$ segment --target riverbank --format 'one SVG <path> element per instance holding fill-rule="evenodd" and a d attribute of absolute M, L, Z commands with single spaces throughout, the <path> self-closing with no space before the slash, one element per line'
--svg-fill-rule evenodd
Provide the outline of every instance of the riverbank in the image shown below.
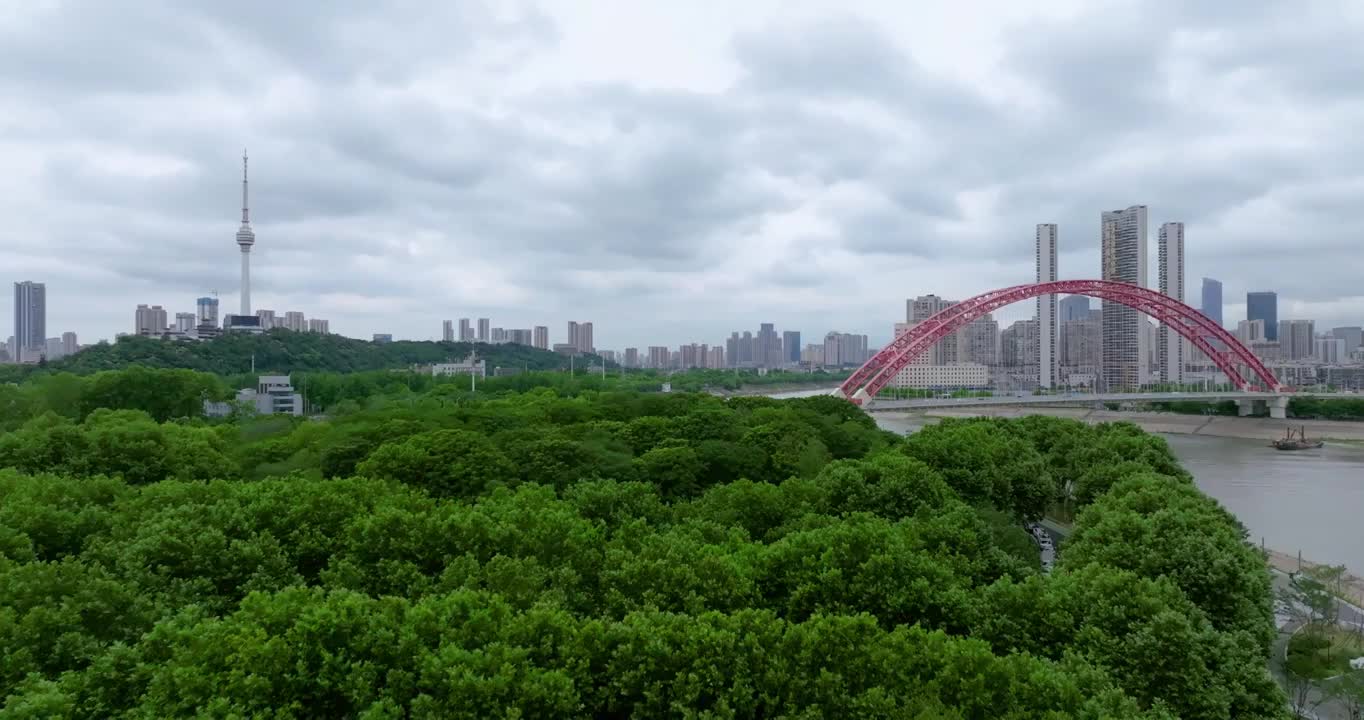
<path fill-rule="evenodd" d="M 1272 550 L 1266 550 L 1270 567 L 1290 575 L 1302 570 L 1329 567 L 1323 564 Z M 1341 585 L 1339 592 L 1343 599 L 1357 607 L 1364 606 L 1364 579 L 1351 573 L 1347 570 L 1341 579 Z"/>
<path fill-rule="evenodd" d="M 842 380 L 825 383 L 791 383 L 768 385 L 743 385 L 737 390 L 719 390 L 714 392 L 726 396 L 741 396 L 768 395 L 780 399 L 790 397 L 797 397 L 827 393 L 832 390 L 839 387 Z"/>
<path fill-rule="evenodd" d="M 966 410 L 936 409 L 910 413 L 883 413 L 889 415 L 916 416 L 927 419 L 979 417 L 997 417 L 1014 418 L 1037 414 L 1076 419 L 1088 423 L 1127 421 L 1133 423 L 1149 432 L 1270 441 L 1284 436 L 1286 427 L 1304 428 L 1308 437 L 1353 444 L 1364 443 L 1364 423 L 1326 420 L 1276 420 L 1268 418 L 1189 415 L 1163 412 L 1130 412 L 1060 407 L 997 407 Z"/>

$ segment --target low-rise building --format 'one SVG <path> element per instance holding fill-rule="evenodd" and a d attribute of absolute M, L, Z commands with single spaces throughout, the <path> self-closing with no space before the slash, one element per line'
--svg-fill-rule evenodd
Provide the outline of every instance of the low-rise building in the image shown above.
<path fill-rule="evenodd" d="M 480 377 L 486 377 L 486 365 L 484 360 L 478 359 L 472 352 L 464 361 L 455 363 L 440 363 L 431 365 L 431 374 L 438 377 L 443 376 L 475 374 Z"/>
<path fill-rule="evenodd" d="M 263 375 L 259 377 L 255 388 L 246 388 L 238 391 L 235 403 L 204 401 L 204 414 L 211 417 L 223 417 L 231 414 L 235 406 L 247 406 L 262 414 L 280 414 L 300 416 L 304 413 L 302 394 L 295 392 L 288 375 Z"/>
<path fill-rule="evenodd" d="M 237 315 L 227 315 L 224 320 L 223 332 L 257 334 L 263 333 L 264 329 L 261 325 L 260 318 L 253 315 L 249 316 Z"/>
<path fill-rule="evenodd" d="M 1293 387 L 1310 387 L 1318 384 L 1318 368 L 1315 364 L 1307 363 L 1266 363 L 1266 367 L 1271 371 L 1280 382 Z"/>
<path fill-rule="evenodd" d="M 902 388 L 931 389 L 966 389 L 986 388 L 989 383 L 989 371 L 986 365 L 978 363 L 950 363 L 943 365 L 911 364 L 906 366 L 899 371 L 891 382 L 891 387 Z"/>
<path fill-rule="evenodd" d="M 1364 391 L 1364 365 L 1344 365 L 1319 368 L 1319 379 L 1322 384 L 1342 390 Z"/>

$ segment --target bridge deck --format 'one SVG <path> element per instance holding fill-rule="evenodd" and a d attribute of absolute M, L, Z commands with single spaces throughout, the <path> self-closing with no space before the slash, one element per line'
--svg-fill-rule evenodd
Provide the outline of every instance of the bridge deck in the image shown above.
<path fill-rule="evenodd" d="M 888 400 L 878 399 L 863 406 L 868 412 L 883 411 L 946 408 L 963 408 L 1017 405 L 1089 404 L 1100 403 L 1198 401 L 1272 400 L 1283 397 L 1359 397 L 1354 395 L 1335 393 L 1278 393 L 1262 392 L 1207 392 L 1131 393 L 1096 394 L 1082 393 L 1055 395 L 1004 395 L 976 398 L 921 398 L 902 400 Z"/>

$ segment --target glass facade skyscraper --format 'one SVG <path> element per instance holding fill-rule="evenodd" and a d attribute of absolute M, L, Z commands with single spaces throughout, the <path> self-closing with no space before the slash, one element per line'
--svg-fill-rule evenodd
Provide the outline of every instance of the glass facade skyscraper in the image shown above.
<path fill-rule="evenodd" d="M 1201 295 L 1201 312 L 1219 325 L 1223 326 L 1223 287 L 1220 281 L 1203 277 Z"/>
<path fill-rule="evenodd" d="M 1270 291 L 1247 293 L 1246 299 L 1247 313 L 1247 320 L 1260 320 L 1264 321 L 1265 337 L 1267 341 L 1278 341 L 1277 293 Z"/>

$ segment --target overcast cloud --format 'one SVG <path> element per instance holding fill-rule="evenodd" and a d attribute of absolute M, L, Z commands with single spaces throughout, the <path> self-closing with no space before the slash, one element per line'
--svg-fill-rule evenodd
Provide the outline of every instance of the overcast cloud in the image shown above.
<path fill-rule="evenodd" d="M 328 318 L 338 333 L 434 339 L 444 319 L 491 316 L 494 327 L 550 326 L 552 341 L 562 341 L 566 319 L 593 320 L 599 348 L 711 341 L 767 321 L 804 332 L 807 343 L 833 328 L 886 339 L 908 296 L 931 293 L 957 298 L 1032 279 L 1033 225 L 1060 224 L 1062 278 L 1097 277 L 1100 211 L 1146 203 L 1153 235 L 1161 221 L 1186 222 L 1188 297 L 1195 304 L 1202 275 L 1225 282 L 1227 324 L 1243 319 L 1246 290 L 1277 289 L 1281 318 L 1313 318 L 1322 326 L 1364 323 L 1364 239 L 1359 220 L 1364 181 L 1364 4 L 1357 1 L 1182 0 L 928 3 L 876 2 L 557 0 L 502 2 L 57 1 L 0 0 L 0 213 L 0 281 L 46 281 L 49 335 L 75 329 L 86 342 L 131 330 L 137 302 L 189 312 L 195 297 L 219 290 L 225 313 L 237 305 L 239 155 L 251 149 L 254 305 Z M 12 292 L 4 292 L 0 326 L 12 323 Z"/>

